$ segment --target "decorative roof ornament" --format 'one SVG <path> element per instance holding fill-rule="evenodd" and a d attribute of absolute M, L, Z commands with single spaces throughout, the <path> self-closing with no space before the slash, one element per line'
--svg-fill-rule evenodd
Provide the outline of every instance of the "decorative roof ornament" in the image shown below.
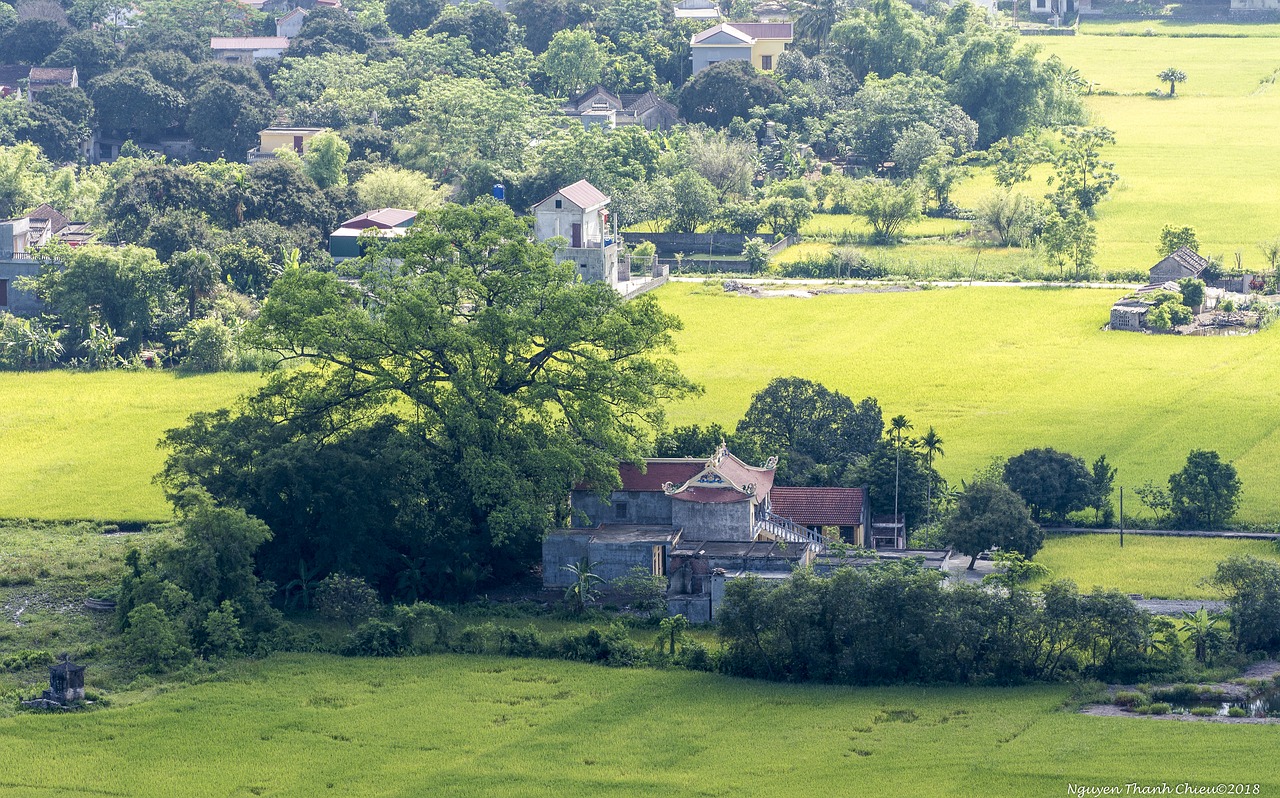
<path fill-rule="evenodd" d="M 775 455 L 767 458 L 763 466 L 764 469 L 768 470 L 772 470 L 776 469 L 779 461 L 779 457 Z"/>
<path fill-rule="evenodd" d="M 680 486 L 676 485 L 669 481 L 662 484 L 662 489 L 666 495 L 671 495 L 675 493 L 679 490 Z"/>

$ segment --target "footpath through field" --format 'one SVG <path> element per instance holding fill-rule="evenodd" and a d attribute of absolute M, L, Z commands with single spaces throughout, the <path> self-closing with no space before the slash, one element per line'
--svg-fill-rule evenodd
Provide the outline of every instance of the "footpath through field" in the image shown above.
<path fill-rule="evenodd" d="M 1217 530 L 1162 530 L 1124 529 L 1124 535 L 1133 535 L 1237 539 L 1280 541 L 1280 533 L 1244 532 Z M 1119 535 L 1119 528 L 1100 528 L 1046 527 L 1045 531 L 1052 534 L 1096 534 L 1101 535 L 1110 534 Z"/>
<path fill-rule="evenodd" d="M 1137 606 L 1156 615 L 1175 616 L 1187 612 L 1193 612 L 1202 608 L 1215 613 L 1224 611 L 1227 607 L 1227 603 L 1221 600 L 1207 599 L 1148 599 L 1135 594 L 1130 594 Z M 943 568 L 951 579 L 973 583 L 981 583 L 985 577 L 995 572 L 994 563 L 990 560 L 977 560 L 973 570 L 967 570 L 969 557 L 953 552 L 944 563 Z M 1108 530 L 1079 530 L 1083 532 L 1104 532 Z M 1163 531 L 1148 531 L 1147 534 L 1159 534 Z M 1212 533 L 1205 536 L 1216 536 Z M 1232 533 L 1216 533 L 1219 535 Z M 1233 533 L 1243 535 L 1249 533 Z"/>
<path fill-rule="evenodd" d="M 686 276 L 672 276 L 668 279 L 673 282 L 702 283 L 712 279 L 722 278 L 745 285 L 785 285 L 799 287 L 810 285 L 837 287 L 861 286 L 868 287 L 913 285 L 945 288 L 958 287 L 1088 288 L 1122 290 L 1135 290 L 1143 285 L 1136 283 L 1028 281 L 935 280 L 848 279 L 771 277 L 743 278 L 714 274 L 703 274 Z"/>

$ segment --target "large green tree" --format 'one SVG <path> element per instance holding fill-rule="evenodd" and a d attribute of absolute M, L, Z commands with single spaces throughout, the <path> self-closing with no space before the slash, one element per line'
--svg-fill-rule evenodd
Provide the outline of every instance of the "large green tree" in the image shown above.
<path fill-rule="evenodd" d="M 764 108 L 784 101 L 784 94 L 776 82 L 745 61 L 729 60 L 712 65 L 695 74 L 681 89 L 678 104 L 683 118 L 688 122 L 703 123 L 714 128 L 726 127 L 736 118 L 749 119 L 753 108 Z"/>
<path fill-rule="evenodd" d="M 1043 531 L 1032 519 L 1026 503 L 1004 483 L 994 479 L 985 479 L 967 486 L 959 496 L 951 513 L 944 522 L 944 535 L 957 551 L 971 557 L 968 567 L 972 571 L 979 553 L 996 547 L 1017 552 L 1027 557 L 1033 557 L 1043 543 Z"/>
<path fill-rule="evenodd" d="M 1046 519 L 1064 520 L 1067 514 L 1089 506 L 1093 489 L 1092 477 L 1083 460 L 1072 455 L 1049 448 L 1038 448 L 1027 450 L 1009 459 L 1004 468 L 1004 482 L 1031 507 L 1032 516 L 1038 523 Z"/>
<path fill-rule="evenodd" d="M 194 95 L 186 124 L 187 131 L 199 147 L 207 152 L 234 160 L 243 161 L 258 139 L 258 132 L 269 125 L 273 118 L 274 108 L 268 96 L 261 92 L 218 79 L 206 81 Z"/>
<path fill-rule="evenodd" d="M 1222 461 L 1217 451 L 1196 450 L 1190 451 L 1184 468 L 1169 477 L 1169 494 L 1175 521 L 1183 528 L 1219 528 L 1231 519 L 1238 505 L 1241 486 L 1236 469 L 1232 463 Z"/>
<path fill-rule="evenodd" d="M 299 560 L 366 578 L 390 596 L 407 568 L 425 570 L 435 595 L 462 594 L 489 579 L 510 579 L 536 560 L 541 536 L 563 516 L 568 488 L 582 480 L 606 489 L 617 482 L 616 460 L 640 457 L 663 417 L 662 402 L 693 389 L 663 353 L 680 323 L 648 299 L 625 302 L 607 285 L 581 283 L 570 266 L 554 263 L 549 249 L 529 240 L 527 225 L 505 206 L 485 200 L 470 207 L 451 205 L 420 216 L 411 232 L 360 262 L 358 286 L 327 272 L 291 268 L 277 279 L 250 335 L 258 345 L 308 367 L 281 372 L 233 414 L 199 415 L 167 438 L 171 453 L 163 479 L 175 491 L 194 483 L 264 519 L 276 535 L 259 560 L 267 576 L 282 582 L 297 573 Z"/>
<path fill-rule="evenodd" d="M 883 429 L 882 411 L 874 399 L 868 398 L 856 403 L 844 394 L 802 377 L 776 378 L 753 396 L 750 404 L 734 435 L 734 444 L 743 455 L 759 460 L 774 456 L 779 457 L 779 479 L 784 484 L 835 484 L 849 466 L 876 448 Z"/>

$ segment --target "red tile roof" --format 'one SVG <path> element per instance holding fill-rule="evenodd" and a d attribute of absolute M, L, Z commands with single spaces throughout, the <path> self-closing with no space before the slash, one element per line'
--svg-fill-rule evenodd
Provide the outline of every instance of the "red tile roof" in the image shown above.
<path fill-rule="evenodd" d="M 774 487 L 770 492 L 771 512 L 803 526 L 856 526 L 862 523 L 862 515 L 865 498 L 864 491 L 859 488 L 811 487 Z"/>
<path fill-rule="evenodd" d="M 755 495 L 762 498 L 772 489 L 774 478 L 774 470 L 749 465 L 727 451 L 719 464 L 718 470 L 736 484 L 742 487 L 753 484 L 756 486 Z"/>
<path fill-rule="evenodd" d="M 657 459 L 647 461 L 647 470 L 643 473 L 631 463 L 622 463 L 619 468 L 622 484 L 621 491 L 647 491 L 662 492 L 664 483 L 669 482 L 679 486 L 703 470 L 706 463 L 705 459 L 685 459 Z"/>

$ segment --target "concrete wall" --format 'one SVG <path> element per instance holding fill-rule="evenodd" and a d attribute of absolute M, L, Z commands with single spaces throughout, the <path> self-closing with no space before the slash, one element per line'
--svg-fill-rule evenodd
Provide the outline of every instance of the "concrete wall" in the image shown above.
<path fill-rule="evenodd" d="M 691 47 L 691 54 L 694 74 L 715 63 L 732 60 L 753 62 L 752 47 L 748 44 L 740 45 L 698 46 Z"/>
<path fill-rule="evenodd" d="M 581 243 L 601 245 L 603 241 L 603 227 L 599 211 L 585 213 L 570 202 L 557 194 L 545 201 L 535 212 L 534 232 L 537 239 L 543 241 L 556 236 L 562 236 L 573 245 L 572 227 L 575 222 L 582 225 Z M 562 199 L 562 208 L 557 209 L 553 206 L 556 199 Z"/>
<path fill-rule="evenodd" d="M 754 538 L 754 513 L 751 501 L 728 503 L 702 504 L 684 501 L 672 501 L 672 525 L 685 529 L 685 537 L 692 540 L 715 541 L 748 541 Z"/>
<path fill-rule="evenodd" d="M 719 600 L 714 597 L 714 593 L 706 593 L 702 594 L 668 596 L 668 614 L 672 616 L 679 614 L 685 616 L 692 624 L 704 624 L 712 622 L 714 613 L 713 606 L 718 607 Z"/>
<path fill-rule="evenodd" d="M 656 491 L 617 491 L 602 501 L 598 495 L 589 491 L 572 491 L 571 504 L 574 510 L 574 526 L 597 526 L 602 523 L 668 526 L 672 525 L 672 499 L 664 493 Z M 627 502 L 627 518 L 617 519 L 613 504 L 620 501 Z M 579 511 L 588 517 L 585 521 L 580 518 Z"/>
<path fill-rule="evenodd" d="M 39 272 L 39 263 L 33 260 L 18 258 L 7 258 L 0 256 L 0 280 L 6 281 L 7 304 L 0 304 L 0 310 L 21 316 L 37 316 L 41 311 L 43 306 L 40 300 L 32 293 L 17 288 L 16 283 L 17 279 L 23 277 L 35 277 Z"/>
<path fill-rule="evenodd" d="M 542 545 L 544 586 L 550 588 L 567 587 L 574 582 L 573 575 L 564 570 L 562 566 L 574 563 L 588 556 L 588 542 L 591 535 L 586 532 L 574 532 L 570 530 L 555 530 L 547 535 Z"/>
<path fill-rule="evenodd" d="M 585 556 L 592 565 L 592 572 L 608 582 L 627 575 L 636 567 L 643 568 L 646 573 L 652 571 L 655 546 L 662 546 L 662 560 L 665 567 L 669 546 L 663 539 L 648 541 L 629 539 L 624 541 L 594 540 L 595 530 L 553 530 L 543 541 L 543 586 L 550 588 L 563 588 L 573 584 L 576 577 L 564 567 L 580 562 Z"/>
<path fill-rule="evenodd" d="M 567 247 L 556 250 L 554 255 L 556 263 L 567 262 L 573 263 L 584 282 L 606 282 L 612 284 L 618 281 L 618 247 L 615 245 L 601 248 L 580 247 L 580 248 Z"/>
<path fill-rule="evenodd" d="M 758 69 L 765 70 L 762 57 L 767 56 L 772 58 L 770 70 L 776 67 L 779 56 L 786 50 L 786 41 L 774 39 L 770 40 L 761 39 L 756 42 L 752 49 L 752 63 Z"/>

